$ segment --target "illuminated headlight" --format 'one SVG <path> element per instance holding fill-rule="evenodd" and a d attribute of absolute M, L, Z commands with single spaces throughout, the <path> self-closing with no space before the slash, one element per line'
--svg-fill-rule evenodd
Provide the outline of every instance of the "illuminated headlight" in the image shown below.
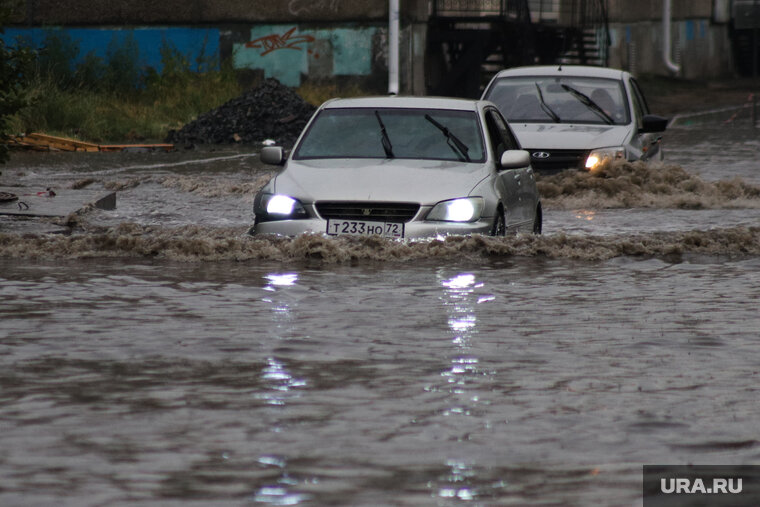
<path fill-rule="evenodd" d="M 585 168 L 590 171 L 593 171 L 600 168 L 603 163 L 625 158 L 625 149 L 622 147 L 612 147 L 610 148 L 604 148 L 591 151 L 585 162 Z"/>
<path fill-rule="evenodd" d="M 473 197 L 469 198 L 462 198 L 445 201 L 440 202 L 434 206 L 427 216 L 427 220 L 436 221 L 467 222 L 477 221 L 480 218 L 483 207 L 483 199 L 479 197 Z"/>
<path fill-rule="evenodd" d="M 254 212 L 256 216 L 256 222 L 293 219 L 307 218 L 308 216 L 302 204 L 297 200 L 286 195 L 261 193 L 256 196 L 254 203 Z"/>

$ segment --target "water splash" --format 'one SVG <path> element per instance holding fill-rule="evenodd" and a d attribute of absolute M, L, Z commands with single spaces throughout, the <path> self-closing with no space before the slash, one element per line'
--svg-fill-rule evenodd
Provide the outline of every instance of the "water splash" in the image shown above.
<path fill-rule="evenodd" d="M 479 236 L 448 237 L 442 240 L 406 243 L 377 237 L 361 238 L 347 237 L 333 238 L 311 233 L 293 238 L 277 237 L 250 237 L 240 228 L 220 228 L 193 226 L 166 228 L 125 223 L 115 227 L 75 235 L 31 234 L 14 232 L 0 233 L 0 257 L 39 259 L 126 258 L 163 259 L 182 262 L 252 261 L 257 260 L 292 261 L 316 261 L 324 263 L 385 262 L 402 262 L 436 259 L 453 259 L 504 258 L 520 256 L 560 259 L 605 260 L 622 256 L 660 257 L 689 254 L 733 256 L 760 256 L 760 227 L 736 227 L 678 232 L 658 232 L 604 236 L 591 236 L 560 234 L 540 236 L 524 235 L 502 238 Z"/>
<path fill-rule="evenodd" d="M 760 186 L 745 182 L 740 178 L 710 182 L 688 172 L 680 166 L 621 161 L 606 166 L 594 173 L 571 170 L 548 176 L 540 176 L 537 183 L 544 207 L 551 209 L 658 208 L 693 209 L 737 209 L 741 208 L 760 209 Z"/>

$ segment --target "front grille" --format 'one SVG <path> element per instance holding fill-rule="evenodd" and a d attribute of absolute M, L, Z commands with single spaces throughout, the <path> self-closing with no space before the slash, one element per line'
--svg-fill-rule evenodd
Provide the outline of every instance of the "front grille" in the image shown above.
<path fill-rule="evenodd" d="M 316 209 L 320 216 L 325 219 L 366 220 L 370 220 L 388 222 L 408 222 L 416 215 L 419 210 L 419 204 L 405 203 L 350 202 L 344 202 L 327 201 L 315 203 Z"/>
<path fill-rule="evenodd" d="M 559 150 L 537 149 L 527 149 L 531 155 L 532 166 L 536 171 L 543 172 L 556 172 L 571 168 L 576 169 L 582 168 L 589 151 L 583 150 Z M 550 155 L 547 158 L 546 154 Z"/>

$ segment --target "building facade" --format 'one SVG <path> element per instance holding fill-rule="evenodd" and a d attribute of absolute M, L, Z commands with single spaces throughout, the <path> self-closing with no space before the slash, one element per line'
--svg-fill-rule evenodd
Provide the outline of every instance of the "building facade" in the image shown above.
<path fill-rule="evenodd" d="M 258 78 L 273 77 L 294 88 L 308 82 L 354 82 L 363 89 L 381 93 L 387 88 L 388 64 L 388 0 L 165 0 L 159 3 L 147 0 L 22 0 L 13 20 L 3 35 L 6 41 L 20 37 L 31 45 L 42 46 L 46 41 L 68 39 L 77 51 L 73 63 L 88 56 L 108 58 L 109 50 L 128 40 L 137 45 L 141 66 L 161 71 L 163 47 L 172 47 L 194 61 L 218 61 L 229 57 L 236 68 L 248 71 Z M 505 66 L 507 59 L 493 59 L 493 51 L 507 53 L 511 50 L 492 36 L 477 35 L 480 53 L 473 52 L 468 37 L 445 39 L 452 31 L 436 33 L 433 28 L 447 13 L 463 16 L 459 25 L 468 30 L 524 30 L 516 21 L 515 12 L 529 11 L 530 35 L 518 34 L 524 54 L 508 63 L 548 63 L 552 59 L 570 58 L 571 50 L 566 26 L 597 33 L 597 63 L 624 69 L 637 74 L 673 75 L 663 59 L 663 0 L 483 0 L 476 2 L 461 0 L 401 0 L 400 83 L 401 93 L 425 95 L 453 76 L 455 60 L 468 52 L 471 62 L 458 73 L 476 72 L 476 65 L 484 67 L 488 60 Z M 672 0 L 671 42 L 673 59 L 679 65 L 678 76 L 690 79 L 720 78 L 737 74 L 734 34 L 735 14 L 730 0 Z M 597 14 L 594 26 L 581 26 L 591 6 Z M 509 19 L 509 24 L 484 22 L 496 13 Z M 545 44 L 547 39 L 559 37 L 560 43 Z M 604 25 L 599 24 L 599 12 L 605 16 Z M 457 27 L 456 19 L 445 26 Z M 496 42 L 485 48 L 483 41 Z"/>

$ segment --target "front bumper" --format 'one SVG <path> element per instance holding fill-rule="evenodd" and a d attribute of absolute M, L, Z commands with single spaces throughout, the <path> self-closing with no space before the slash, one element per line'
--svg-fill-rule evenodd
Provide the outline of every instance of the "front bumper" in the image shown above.
<path fill-rule="evenodd" d="M 491 233 L 493 219 L 483 218 L 479 221 L 466 223 L 446 222 L 412 221 L 404 224 L 404 239 L 424 239 L 450 235 L 463 235 L 480 234 L 487 235 Z M 249 231 L 252 235 L 273 234 L 287 236 L 294 236 L 305 233 L 326 234 L 327 226 L 326 220 L 312 218 L 310 219 L 288 220 L 262 222 L 254 225 Z"/>

